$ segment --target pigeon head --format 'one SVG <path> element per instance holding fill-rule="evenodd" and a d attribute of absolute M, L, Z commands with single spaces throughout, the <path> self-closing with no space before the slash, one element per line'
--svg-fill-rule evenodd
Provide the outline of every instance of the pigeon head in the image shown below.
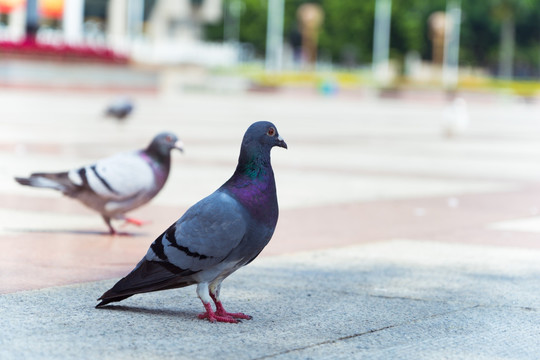
<path fill-rule="evenodd" d="M 154 138 L 146 150 L 147 154 L 153 154 L 162 157 L 167 157 L 172 149 L 177 149 L 183 152 L 183 145 L 176 135 L 170 132 L 164 132 L 155 136 Z"/>
<path fill-rule="evenodd" d="M 257 151 L 270 150 L 272 147 L 277 146 L 287 148 L 287 145 L 279 134 L 275 125 L 270 122 L 264 121 L 254 122 L 247 130 L 242 141 L 242 148 L 251 149 Z"/>
<path fill-rule="evenodd" d="M 270 150 L 275 146 L 287 148 L 287 145 L 279 134 L 275 125 L 269 122 L 261 121 L 253 124 L 248 128 L 243 138 L 240 153 L 238 165 L 236 173 L 241 173 L 249 175 L 249 177 L 254 177 L 258 174 L 263 174 L 267 172 L 259 170 L 270 167 Z"/>

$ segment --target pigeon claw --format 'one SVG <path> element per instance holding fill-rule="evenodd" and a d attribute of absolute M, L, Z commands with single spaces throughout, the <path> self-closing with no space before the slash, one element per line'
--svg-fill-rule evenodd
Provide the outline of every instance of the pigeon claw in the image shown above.
<path fill-rule="evenodd" d="M 235 313 L 221 312 L 217 312 L 216 310 L 216 315 L 221 316 L 227 317 L 231 317 L 235 319 L 239 319 L 250 320 L 252 319 L 252 316 L 242 313 Z"/>
<path fill-rule="evenodd" d="M 211 303 L 203 303 L 206 310 L 206 312 L 199 314 L 198 317 L 200 319 L 207 319 L 213 323 L 217 322 L 236 323 L 243 322 L 239 319 L 244 319 L 248 320 L 252 318 L 251 316 L 241 313 L 229 313 L 224 310 L 221 302 L 217 301 L 216 303 L 217 307 L 216 311 L 214 312 L 210 304 Z"/>
<path fill-rule="evenodd" d="M 216 311 L 215 313 L 220 316 L 231 317 L 238 319 L 252 320 L 252 316 L 244 314 L 245 313 L 230 313 L 225 310 L 221 302 L 215 296 L 211 295 L 216 305 Z"/>
<path fill-rule="evenodd" d="M 238 323 L 242 321 L 231 316 L 227 316 L 217 315 L 217 314 L 213 312 L 211 313 L 202 313 L 198 315 L 199 320 L 200 319 L 207 319 L 211 322 L 214 323 L 218 322 L 233 323 Z"/>

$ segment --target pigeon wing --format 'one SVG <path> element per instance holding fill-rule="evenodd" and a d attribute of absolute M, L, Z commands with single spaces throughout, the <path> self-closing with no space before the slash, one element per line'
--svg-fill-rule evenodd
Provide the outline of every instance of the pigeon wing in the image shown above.
<path fill-rule="evenodd" d="M 246 234 L 247 224 L 242 206 L 234 199 L 224 192 L 217 191 L 190 208 L 182 217 L 153 242 L 145 257 L 141 260 L 134 270 L 98 299 L 103 301 L 97 307 L 116 301 L 119 301 L 138 293 L 156 291 L 187 286 L 198 282 L 192 275 L 208 270 L 222 263 L 229 253 L 237 247 Z"/>
<path fill-rule="evenodd" d="M 241 241 L 245 236 L 248 226 L 244 209 L 236 200 L 226 193 L 221 191 L 217 191 L 194 205 L 174 224 L 159 238 L 153 243 L 146 256 L 146 260 L 151 260 L 167 262 L 182 269 L 189 269 L 195 271 L 199 271 L 207 269 L 222 261 Z"/>
<path fill-rule="evenodd" d="M 155 185 L 155 179 L 151 168 L 147 162 L 136 153 L 122 153 L 99 161 L 92 165 L 69 171 L 68 174 L 69 179 L 75 184 L 86 188 L 104 200 L 111 200 L 119 202 L 128 200 L 135 197 L 144 192 L 152 190 Z"/>

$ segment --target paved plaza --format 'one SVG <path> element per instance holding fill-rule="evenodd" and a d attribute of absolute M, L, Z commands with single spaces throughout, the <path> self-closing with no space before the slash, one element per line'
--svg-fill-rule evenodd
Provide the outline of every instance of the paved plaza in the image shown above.
<path fill-rule="evenodd" d="M 102 117 L 105 106 L 119 94 L 109 91 L 81 91 L 2 89 L 0 93 L 0 359 L 352 359 L 356 358 L 381 359 L 535 359 L 540 353 L 540 104 L 522 102 L 505 94 L 487 96 L 465 95 L 470 123 L 466 131 L 451 138 L 443 136 L 443 123 L 448 110 L 442 96 L 411 96 L 406 100 L 377 98 L 367 91 L 325 97 L 306 91 L 286 91 L 266 94 L 256 93 L 192 92 L 160 95 L 144 91 L 133 94 L 135 112 L 124 123 Z M 256 261 L 229 277 L 223 284 L 222 299 L 228 310 L 247 312 L 254 319 L 237 324 L 214 324 L 196 319 L 203 308 L 192 287 L 135 296 L 106 309 L 95 309 L 96 299 L 139 261 L 152 241 L 191 205 L 216 189 L 233 173 L 243 132 L 252 122 L 262 120 L 273 121 L 290 148 L 271 150 L 280 206 L 280 217 L 274 238 Z M 185 143 L 185 154 L 173 153 L 173 167 L 165 188 L 152 202 L 130 214 L 151 223 L 141 227 L 120 227 L 128 236 L 110 236 L 99 215 L 51 190 L 21 187 L 12 178 L 38 171 L 59 171 L 81 166 L 117 152 L 145 147 L 154 135 L 164 130 L 174 131 Z"/>

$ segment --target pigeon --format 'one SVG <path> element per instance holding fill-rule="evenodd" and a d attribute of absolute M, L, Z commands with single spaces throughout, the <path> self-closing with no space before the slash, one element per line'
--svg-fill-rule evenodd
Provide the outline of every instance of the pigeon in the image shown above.
<path fill-rule="evenodd" d="M 143 205 L 150 201 L 163 187 L 169 175 L 171 158 L 170 153 L 172 149 L 177 149 L 183 152 L 183 144 L 174 133 L 164 132 L 155 136 L 147 148 L 132 152 L 120 153 L 98 161 L 93 164 L 64 172 L 52 173 L 34 173 L 27 177 L 14 177 L 19 184 L 35 187 L 48 188 L 60 191 L 65 195 L 78 200 L 88 207 L 100 213 L 108 227 L 111 235 L 118 234 L 111 224 L 111 219 L 122 219 L 129 223 L 143 225 L 142 221 L 126 217 L 125 213 Z"/>
<path fill-rule="evenodd" d="M 196 292 L 206 311 L 199 315 L 199 319 L 207 319 L 211 322 L 222 322 L 235 323 L 252 317 L 242 313 L 232 313 L 226 312 L 220 300 L 220 290 L 222 281 L 238 269 L 254 260 L 271 239 L 278 220 L 278 206 L 275 181 L 270 161 L 270 151 L 275 146 L 287 148 L 287 144 L 280 136 L 275 126 L 269 122 L 256 122 L 248 128 L 243 138 L 237 167 L 232 176 L 217 190 L 191 207 L 152 243 L 147 253 L 131 272 L 119 281 L 99 298 L 101 302 L 95 307 L 101 307 L 112 302 L 118 302 L 136 294 L 184 287 L 197 284 Z M 212 309 L 211 300 L 215 303 L 216 311 Z"/>
<path fill-rule="evenodd" d="M 112 102 L 107 108 L 104 115 L 116 118 L 118 120 L 124 120 L 132 112 L 134 107 L 133 103 L 130 98 L 126 97 L 121 97 Z"/>
<path fill-rule="evenodd" d="M 442 124 L 442 132 L 445 137 L 449 138 L 453 138 L 458 137 L 464 135 L 467 131 L 469 127 L 470 123 L 470 117 L 468 107 L 466 100 L 460 97 L 456 97 L 448 106 L 445 107 L 443 115 Z"/>

